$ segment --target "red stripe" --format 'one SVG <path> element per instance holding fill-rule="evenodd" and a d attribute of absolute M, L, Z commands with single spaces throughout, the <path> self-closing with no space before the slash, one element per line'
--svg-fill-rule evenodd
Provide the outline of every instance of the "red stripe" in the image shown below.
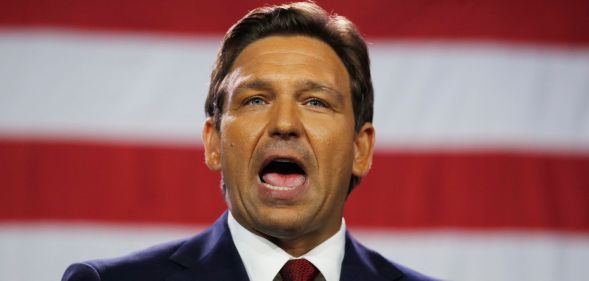
<path fill-rule="evenodd" d="M 373 173 L 366 178 L 362 185 L 353 195 L 348 208 L 347 219 L 371 226 L 385 226 L 411 228 L 418 228 L 427 226 L 446 227 L 546 229 L 577 231 L 589 231 L 589 155 L 574 155 L 524 154 L 501 152 L 455 153 L 424 152 L 408 153 L 399 152 L 381 153 L 376 155 Z"/>
<path fill-rule="evenodd" d="M 424 151 L 418 153 L 380 152 L 375 155 L 374 167 L 369 175 L 351 196 L 346 211 L 347 222 L 352 226 L 391 227 L 412 229 L 427 228 L 465 228 L 482 229 L 515 228 L 589 232 L 589 155 L 542 155 L 506 153 L 445 153 Z M 209 171 L 203 164 L 202 150 L 198 148 L 165 147 L 112 144 L 0 140 L 0 220 L 87 220 L 117 222 L 204 224 L 212 222 L 225 207 L 219 189 L 219 176 Z"/>
<path fill-rule="evenodd" d="M 367 0 L 361 2 L 353 1 L 326 0 L 317 2 L 327 9 L 346 16 L 353 20 L 368 37 L 415 39 L 463 39 L 502 40 L 522 42 L 551 42 L 561 44 L 589 44 L 589 1 L 579 0 L 559 1 L 555 0 L 523 1 L 498 0 L 492 1 L 429 1 L 425 0 L 407 1 Z M 269 3 L 276 3 L 285 1 L 252 0 L 246 1 L 132 0 L 73 1 L 65 0 L 15 0 L 0 2 L 0 25 L 28 27 L 52 26 L 89 29 L 184 33 L 192 34 L 207 33 L 220 34 L 252 8 Z"/>

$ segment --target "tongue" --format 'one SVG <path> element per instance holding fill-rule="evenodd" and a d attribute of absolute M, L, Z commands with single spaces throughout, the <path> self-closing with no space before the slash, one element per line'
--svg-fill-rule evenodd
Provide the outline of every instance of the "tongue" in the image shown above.
<path fill-rule="evenodd" d="M 305 181 L 305 176 L 301 174 L 297 174 L 295 173 L 291 174 L 271 173 L 265 173 L 262 178 L 265 182 L 273 186 L 288 187 L 294 187 L 302 185 Z"/>

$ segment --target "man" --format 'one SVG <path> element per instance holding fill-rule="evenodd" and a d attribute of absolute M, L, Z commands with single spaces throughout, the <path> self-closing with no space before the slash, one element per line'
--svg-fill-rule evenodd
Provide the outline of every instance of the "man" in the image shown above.
<path fill-rule="evenodd" d="M 206 163 L 209 168 L 221 172 L 223 194 L 229 209 L 212 227 L 196 237 L 158 246 L 121 258 L 70 265 L 62 280 L 260 280 L 433 280 L 418 273 L 390 262 L 378 254 L 363 247 L 346 232 L 343 217 L 344 204 L 349 194 L 370 168 L 374 141 L 372 118 L 373 94 L 366 46 L 353 24 L 343 17 L 329 15 L 315 4 L 304 2 L 256 9 L 249 13 L 227 32 L 216 62 L 205 107 L 207 118 L 203 131 Z"/>

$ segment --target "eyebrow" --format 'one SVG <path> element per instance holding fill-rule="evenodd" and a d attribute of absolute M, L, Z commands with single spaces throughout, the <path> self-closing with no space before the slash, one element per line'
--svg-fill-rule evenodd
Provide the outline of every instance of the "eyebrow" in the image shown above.
<path fill-rule="evenodd" d="M 322 83 L 315 81 L 307 79 L 303 79 L 296 82 L 297 92 L 318 91 L 325 92 L 331 94 L 336 97 L 340 101 L 342 101 L 344 97 L 342 93 L 339 91 Z M 245 81 L 241 83 L 235 88 L 235 92 L 239 93 L 244 90 L 272 90 L 273 88 L 272 84 L 270 81 L 262 79 L 254 79 L 256 80 Z"/>
<path fill-rule="evenodd" d="M 234 91 L 239 92 L 245 90 L 253 89 L 254 90 L 268 90 L 272 89 L 271 83 L 269 81 L 260 79 L 257 79 L 253 80 L 247 80 L 243 82 L 238 84 Z"/>
<path fill-rule="evenodd" d="M 321 83 L 311 80 L 306 79 L 296 82 L 297 86 L 303 89 L 302 91 L 319 91 L 326 92 L 335 96 L 339 101 L 343 101 L 343 94 L 339 91 L 333 88 Z"/>

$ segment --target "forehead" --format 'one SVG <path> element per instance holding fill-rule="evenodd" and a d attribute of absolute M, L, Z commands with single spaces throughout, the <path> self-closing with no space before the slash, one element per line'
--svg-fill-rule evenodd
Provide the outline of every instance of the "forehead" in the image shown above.
<path fill-rule="evenodd" d="M 230 75 L 239 75 L 243 78 L 271 80 L 294 80 L 299 79 L 310 80 L 317 80 L 331 87 L 344 87 L 340 90 L 349 91 L 349 76 L 347 70 L 339 57 L 331 47 L 321 40 L 306 36 L 269 36 L 253 42 L 244 49 L 235 60 Z"/>

